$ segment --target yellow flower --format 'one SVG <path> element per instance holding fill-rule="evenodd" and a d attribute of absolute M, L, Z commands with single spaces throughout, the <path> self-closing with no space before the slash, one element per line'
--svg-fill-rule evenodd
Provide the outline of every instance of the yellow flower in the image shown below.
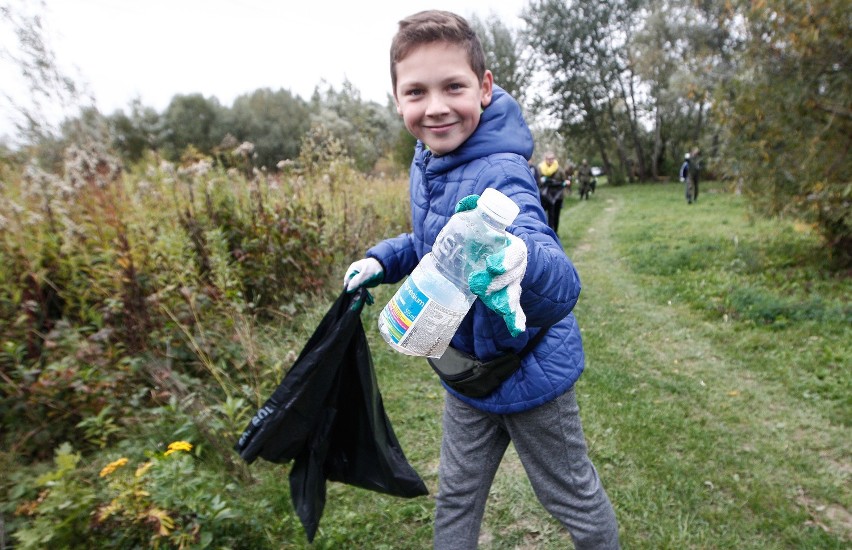
<path fill-rule="evenodd" d="M 128 459 L 124 457 L 110 463 L 103 468 L 100 473 L 100 477 L 104 477 L 110 474 L 119 468 L 124 466 L 128 463 Z"/>
<path fill-rule="evenodd" d="M 183 451 L 190 452 L 193 446 L 189 442 L 183 441 L 176 441 L 169 444 L 168 449 L 164 454 L 165 457 L 177 451 Z"/>

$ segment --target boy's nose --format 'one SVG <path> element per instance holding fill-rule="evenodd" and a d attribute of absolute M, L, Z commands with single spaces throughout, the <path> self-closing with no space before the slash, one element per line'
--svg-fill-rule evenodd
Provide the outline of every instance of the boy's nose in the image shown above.
<path fill-rule="evenodd" d="M 449 112 L 447 104 L 440 94 L 432 94 L 429 99 L 426 112 L 426 116 L 440 116 Z"/>

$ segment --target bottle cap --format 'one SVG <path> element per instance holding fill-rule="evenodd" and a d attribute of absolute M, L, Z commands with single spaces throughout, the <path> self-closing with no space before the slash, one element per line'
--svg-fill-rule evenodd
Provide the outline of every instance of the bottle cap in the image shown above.
<path fill-rule="evenodd" d="M 520 208 L 511 199 L 501 192 L 493 188 L 486 188 L 477 202 L 477 206 L 485 211 L 492 217 L 505 226 L 510 225 L 520 212 Z"/>

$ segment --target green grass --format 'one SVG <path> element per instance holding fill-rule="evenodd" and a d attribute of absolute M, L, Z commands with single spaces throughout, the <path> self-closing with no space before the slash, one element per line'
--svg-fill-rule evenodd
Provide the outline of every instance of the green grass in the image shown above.
<path fill-rule="evenodd" d="M 704 184 L 699 202 L 688 207 L 677 184 L 647 184 L 615 188 L 601 184 L 592 200 L 581 202 L 570 196 L 564 206 L 560 235 L 585 284 L 576 313 L 583 330 L 588 368 L 576 386 L 590 452 L 618 514 L 624 548 L 846 548 L 851 540 L 849 474 L 850 408 L 850 281 L 826 271 L 827 260 L 812 232 L 782 220 L 756 221 L 749 218 L 744 202 L 718 185 Z M 434 495 L 439 451 L 442 391 L 424 362 L 390 352 L 374 330 L 376 315 L 395 289 L 377 288 L 375 305 L 364 314 L 385 404 L 404 449 Z M 403 501 L 334 484 L 316 543 L 316 547 L 429 548 L 431 539 L 432 497 Z M 511 448 L 492 488 L 481 537 L 482 548 L 566 548 L 571 538 L 540 507 Z"/>
<path fill-rule="evenodd" d="M 583 295 L 575 311 L 583 330 L 589 360 L 578 390 L 591 452 L 617 510 L 625 548 L 841 548 L 850 538 L 849 452 L 850 390 L 850 282 L 825 272 L 826 261 L 814 236 L 782 221 L 751 222 L 741 199 L 707 184 L 698 204 L 687 206 L 677 185 L 641 185 L 621 188 L 603 187 L 593 201 L 573 204 L 564 214 L 562 238 L 584 281 Z"/>

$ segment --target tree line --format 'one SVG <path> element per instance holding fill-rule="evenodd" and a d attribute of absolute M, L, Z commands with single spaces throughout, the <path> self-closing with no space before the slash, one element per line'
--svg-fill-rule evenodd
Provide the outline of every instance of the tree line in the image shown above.
<path fill-rule="evenodd" d="M 852 189 L 849 153 L 852 113 L 850 86 L 852 40 L 848 37 L 852 14 L 843 0 L 820 0 L 804 3 L 791 0 L 604 0 L 592 3 L 576 0 L 529 0 L 521 15 L 524 26 L 512 29 L 496 16 L 470 18 L 482 40 L 496 82 L 521 101 L 535 132 L 538 154 L 546 148 L 558 149 L 568 160 L 584 157 L 604 168 L 610 183 L 674 180 L 685 152 L 700 148 L 706 177 L 724 178 L 749 198 L 755 212 L 765 215 L 792 215 L 814 225 L 843 266 L 852 263 Z M 215 157 L 246 140 L 254 144 L 254 165 L 273 170 L 281 160 L 297 158 L 303 138 L 317 128 L 338 140 L 360 171 L 374 171 L 381 158 L 403 168 L 410 159 L 412 142 L 396 114 L 390 96 L 384 105 L 364 99 L 348 81 L 339 90 L 318 88 L 307 101 L 284 90 L 261 89 L 237 98 L 230 107 L 199 94 L 175 96 L 162 114 L 134 100 L 127 112 L 120 110 L 107 117 L 86 109 L 78 120 L 65 122 L 60 136 L 39 136 L 43 151 L 73 140 L 81 119 L 98 128 L 127 161 L 134 162 L 151 150 L 172 161 L 188 152 Z M 47 50 L 35 47 L 33 56 L 45 58 Z"/>
<path fill-rule="evenodd" d="M 162 113 L 136 99 L 130 103 L 127 111 L 120 109 L 109 115 L 103 115 L 92 107 L 83 108 L 80 116 L 63 121 L 57 133 L 35 133 L 37 149 L 48 164 L 58 163 L 63 150 L 70 144 L 92 138 L 109 144 L 130 165 L 138 163 L 150 152 L 170 162 L 195 161 L 199 156 L 216 159 L 226 164 L 232 153 L 240 144 L 247 142 L 253 144 L 252 165 L 260 169 L 275 170 L 280 162 L 298 158 L 303 141 L 312 129 L 322 128 L 327 137 L 338 140 L 357 168 L 369 173 L 383 156 L 392 154 L 404 130 L 393 107 L 362 99 L 358 91 L 347 82 L 338 90 L 331 86 L 316 89 L 312 97 L 306 100 L 285 89 L 259 89 L 236 98 L 230 106 L 222 105 L 216 97 L 206 97 L 199 93 L 174 96 Z"/>
<path fill-rule="evenodd" d="M 733 189 L 746 195 L 755 213 L 768 216 L 790 215 L 810 224 L 823 236 L 838 266 L 852 266 L 852 164 L 849 153 L 852 138 L 852 34 L 852 12 L 844 0 L 730 0 L 724 3 L 710 0 L 530 0 L 521 15 L 526 27 L 514 33 L 493 17 L 479 24 L 488 51 L 513 58 L 489 63 L 507 72 L 495 72 L 496 82 L 520 83 L 515 95 L 526 98 L 530 113 L 551 122 L 555 142 L 565 144 L 564 154 L 587 157 L 603 167 L 611 183 L 673 179 L 686 151 L 701 149 L 705 176 L 729 180 Z"/>

